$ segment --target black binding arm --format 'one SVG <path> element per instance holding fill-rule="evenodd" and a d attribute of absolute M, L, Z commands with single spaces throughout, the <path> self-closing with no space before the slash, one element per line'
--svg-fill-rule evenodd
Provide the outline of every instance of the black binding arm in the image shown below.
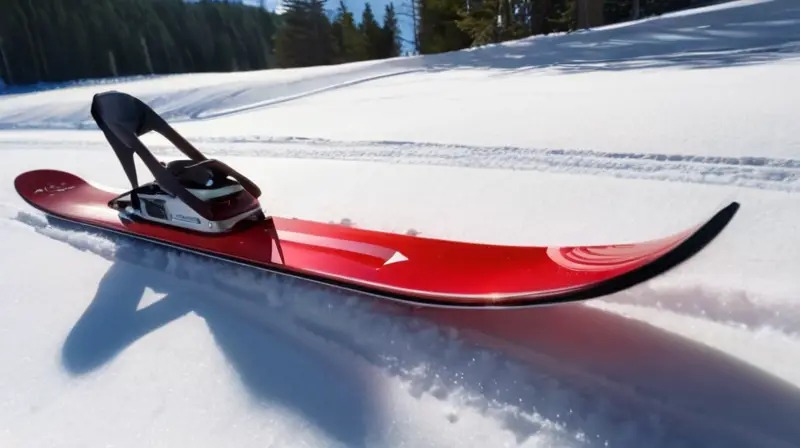
<path fill-rule="evenodd" d="M 138 155 L 153 175 L 157 183 L 163 188 L 180 199 L 199 214 L 207 219 L 212 219 L 212 212 L 209 205 L 192 194 L 180 184 L 179 180 L 162 165 L 141 141 L 138 137 L 151 131 L 158 132 L 166 138 L 178 149 L 190 159 L 218 169 L 240 182 L 247 192 L 257 198 L 262 192 L 252 181 L 222 162 L 207 158 L 176 131 L 148 105 L 131 95 L 116 91 L 108 91 L 94 95 L 91 106 L 91 115 L 114 150 L 134 190 L 139 186 L 133 156 L 134 152 Z M 138 207 L 138 198 L 133 190 L 131 198 Z"/>

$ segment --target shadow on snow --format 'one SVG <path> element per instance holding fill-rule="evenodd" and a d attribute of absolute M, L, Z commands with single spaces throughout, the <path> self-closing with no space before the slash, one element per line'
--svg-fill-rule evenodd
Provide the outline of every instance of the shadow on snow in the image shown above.
<path fill-rule="evenodd" d="M 517 70 L 537 69 L 550 67 L 564 73 L 576 73 L 670 67 L 692 69 L 725 67 L 763 63 L 800 56 L 800 7 L 795 0 L 766 0 L 741 4 L 721 5 L 707 11 L 646 19 L 639 23 L 624 24 L 564 35 L 541 36 L 473 49 L 469 51 L 432 56 L 429 60 L 429 67 L 441 69 L 458 68 L 487 68 Z"/>
<path fill-rule="evenodd" d="M 177 281 L 173 276 L 159 271 L 158 266 L 141 266 L 140 258 L 147 255 L 139 245 L 122 245 L 117 249 L 114 262 L 99 284 L 95 297 L 67 336 L 62 351 L 62 365 L 73 375 L 83 375 L 106 364 L 139 339 L 191 312 L 204 319 L 215 341 L 254 399 L 267 405 L 277 402 L 302 414 L 324 431 L 348 446 L 363 446 L 366 434 L 366 419 L 373 416 L 369 384 L 355 372 L 329 362 L 311 349 L 301 346 L 297 338 L 283 332 L 279 324 L 259 325 L 241 315 L 233 308 L 220 303 L 231 298 L 221 290 L 210 290 L 191 283 Z M 156 302 L 137 310 L 146 288 L 166 295 Z M 165 263 L 169 260 L 163 256 L 150 259 L 155 263 Z"/>

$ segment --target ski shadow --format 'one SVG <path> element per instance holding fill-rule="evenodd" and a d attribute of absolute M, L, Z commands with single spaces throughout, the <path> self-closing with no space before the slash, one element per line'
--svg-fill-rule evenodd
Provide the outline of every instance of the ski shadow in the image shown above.
<path fill-rule="evenodd" d="M 302 415 L 330 436 L 349 446 L 364 447 L 368 427 L 375 424 L 374 420 L 379 408 L 373 399 L 377 394 L 371 388 L 371 384 L 356 370 L 340 363 L 334 363 L 293 333 L 292 323 L 263 325 L 253 319 L 248 310 L 229 303 L 244 300 L 238 294 L 234 297 L 214 288 L 205 288 L 190 281 L 183 281 L 166 272 L 169 257 L 166 251 L 133 244 L 121 244 L 118 248 L 112 265 L 99 283 L 95 297 L 65 339 L 62 350 L 62 365 L 73 376 L 85 375 L 109 363 L 139 339 L 191 313 L 203 319 L 219 348 L 235 371 L 252 399 L 266 406 L 280 405 Z M 140 305 L 147 288 L 165 296 L 146 306 Z"/>
<path fill-rule="evenodd" d="M 537 413 L 550 420 L 591 436 L 587 423 L 594 411 L 575 409 L 575 402 L 546 399 L 550 390 L 564 388 L 579 396 L 592 397 L 590 402 L 604 402 L 611 419 L 617 422 L 651 418 L 658 420 L 658 442 L 651 440 L 652 446 L 667 445 L 745 447 L 792 447 L 800 445 L 800 427 L 796 424 L 800 411 L 800 389 L 784 380 L 719 350 L 637 320 L 581 304 L 566 304 L 532 309 L 488 311 L 416 309 L 410 315 L 457 329 L 462 337 L 481 347 L 502 352 L 531 369 L 536 374 L 530 380 L 543 395 L 531 397 Z M 632 442 L 619 426 L 599 425 L 596 442 L 607 440 L 614 446 L 641 444 L 641 434 Z"/>
<path fill-rule="evenodd" d="M 463 67 L 504 69 L 512 72 L 543 68 L 553 68 L 562 73 L 581 73 L 599 71 L 615 71 L 657 68 L 701 69 L 760 64 L 800 56 L 800 8 L 795 0 L 765 0 L 751 3 L 722 5 L 708 11 L 672 14 L 668 17 L 655 17 L 636 24 L 622 24 L 563 35 L 541 36 L 477 48 L 464 52 L 431 56 L 426 62 L 432 70 Z"/>

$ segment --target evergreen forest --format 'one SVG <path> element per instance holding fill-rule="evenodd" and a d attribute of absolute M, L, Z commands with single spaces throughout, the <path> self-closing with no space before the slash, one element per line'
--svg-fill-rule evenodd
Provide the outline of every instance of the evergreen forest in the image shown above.
<path fill-rule="evenodd" d="M 280 15 L 262 7 L 229 0 L 0 0 L 0 84 L 19 85 L 121 76 L 202 72 L 222 72 L 333 64 L 395 57 L 408 53 L 427 54 L 451 51 L 535 35 L 570 31 L 664 13 L 709 2 L 701 0 L 396 0 L 382 8 L 379 21 L 370 3 L 365 2 L 362 13 L 356 15 L 340 0 L 283 0 Z M 402 35 L 399 22 L 409 23 L 410 32 Z"/>

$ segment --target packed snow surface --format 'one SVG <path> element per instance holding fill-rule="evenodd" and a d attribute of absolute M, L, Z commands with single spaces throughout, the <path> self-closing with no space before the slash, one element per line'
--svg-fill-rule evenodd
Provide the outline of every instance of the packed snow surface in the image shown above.
<path fill-rule="evenodd" d="M 565 35 L 544 36 L 455 53 L 326 67 L 244 73 L 183 75 L 79 83 L 67 88 L 0 97 L 0 264 L 0 446 L 444 447 L 800 447 L 800 278 L 800 6 L 794 0 L 750 0 L 733 2 Z M 742 208 L 718 239 L 685 264 L 636 288 L 589 302 L 507 312 L 415 310 L 144 244 L 52 224 L 18 197 L 12 186 L 16 174 L 33 169 L 55 167 L 121 190 L 128 187 L 122 170 L 88 114 L 92 94 L 110 88 L 132 93 L 152 105 L 203 151 L 239 169 L 262 186 L 264 207 L 273 214 L 439 238 L 505 244 L 577 244 L 633 242 L 662 236 L 699 223 L 732 199 Z M 144 140 L 164 159 L 179 155 L 164 139 L 148 135 Z"/>

